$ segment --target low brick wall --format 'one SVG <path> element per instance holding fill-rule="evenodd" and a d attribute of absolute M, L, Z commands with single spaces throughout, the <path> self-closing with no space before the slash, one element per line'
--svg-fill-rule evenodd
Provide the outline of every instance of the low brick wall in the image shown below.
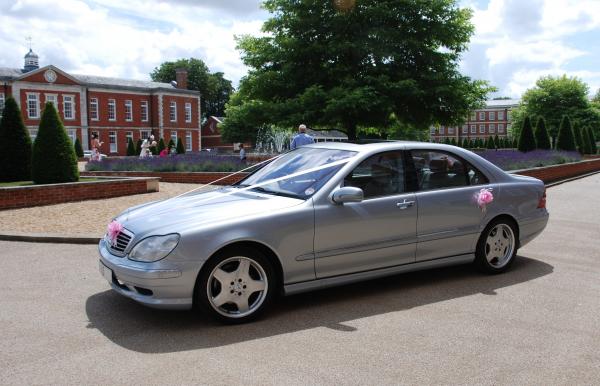
<path fill-rule="evenodd" d="M 162 182 L 183 183 L 190 183 L 207 184 L 222 179 L 222 180 L 217 183 L 220 185 L 228 185 L 236 183 L 248 175 L 248 173 L 239 173 L 231 176 L 232 173 L 216 172 L 148 172 L 126 171 L 110 171 L 94 171 L 92 172 L 80 172 L 80 176 L 109 176 L 132 177 L 159 177 Z"/>
<path fill-rule="evenodd" d="M 588 173 L 600 171 L 600 159 L 588 159 L 578 162 L 528 169 L 512 171 L 511 173 L 516 174 L 529 176 L 537 178 L 547 184 L 564 179 L 586 174 Z"/>
<path fill-rule="evenodd" d="M 155 177 L 148 178 L 118 179 L 112 179 L 104 181 L 97 181 L 55 184 L 36 185 L 17 187 L 0 187 L 0 210 L 55 204 L 68 202 L 107 198 L 129 195 L 153 192 L 159 191 L 159 178 Z"/>

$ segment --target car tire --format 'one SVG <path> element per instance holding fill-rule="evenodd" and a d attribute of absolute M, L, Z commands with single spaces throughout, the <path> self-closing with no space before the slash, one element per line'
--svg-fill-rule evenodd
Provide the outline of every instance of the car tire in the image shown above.
<path fill-rule="evenodd" d="M 512 264 L 516 257 L 518 246 L 518 235 L 516 223 L 508 218 L 498 218 L 489 223 L 481 234 L 477 244 L 475 256 L 475 264 L 478 269 L 484 273 L 495 274 L 501 273 L 507 270 Z"/>
<path fill-rule="evenodd" d="M 236 324 L 248 322 L 256 319 L 268 308 L 277 290 L 278 284 L 273 266 L 267 257 L 258 250 L 251 248 L 237 248 L 222 252 L 213 257 L 206 262 L 198 277 L 195 288 L 195 305 L 204 313 L 223 323 Z"/>

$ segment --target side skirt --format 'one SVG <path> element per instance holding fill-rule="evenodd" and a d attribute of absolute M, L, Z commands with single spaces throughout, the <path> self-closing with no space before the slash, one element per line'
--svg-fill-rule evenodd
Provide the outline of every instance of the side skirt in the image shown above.
<path fill-rule="evenodd" d="M 360 272 L 346 275 L 331 277 L 286 285 L 284 287 L 284 296 L 325 288 L 367 280 L 403 273 L 436 268 L 473 262 L 475 258 L 474 254 L 461 255 L 407 264 L 369 271 Z"/>

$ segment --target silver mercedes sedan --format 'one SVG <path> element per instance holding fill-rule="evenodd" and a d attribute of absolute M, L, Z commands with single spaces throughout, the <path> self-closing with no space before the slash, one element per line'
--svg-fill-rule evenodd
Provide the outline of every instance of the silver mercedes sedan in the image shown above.
<path fill-rule="evenodd" d="M 237 184 L 208 191 L 193 192 L 174 198 L 130 208 L 115 218 L 108 233 L 99 243 L 100 271 L 115 291 L 143 304 L 157 308 L 188 309 L 194 306 L 223 322 L 238 323 L 251 320 L 260 315 L 278 294 L 291 294 L 411 271 L 473 262 L 481 271 L 494 274 L 507 270 L 515 258 L 518 249 L 542 232 L 548 222 L 544 184 L 539 179 L 508 174 L 470 151 L 447 145 L 412 142 L 387 142 L 370 144 L 326 143 L 304 146 L 284 154 L 263 166 Z"/>

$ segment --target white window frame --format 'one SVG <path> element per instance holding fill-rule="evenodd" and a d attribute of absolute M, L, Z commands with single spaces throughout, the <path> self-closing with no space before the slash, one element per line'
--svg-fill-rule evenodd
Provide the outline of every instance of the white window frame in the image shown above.
<path fill-rule="evenodd" d="M 110 153 L 116 153 L 118 152 L 117 133 L 116 131 L 109 131 L 109 149 Z"/>
<path fill-rule="evenodd" d="M 72 144 L 74 144 L 77 137 L 76 136 L 76 129 L 67 129 L 67 134 L 69 138 L 72 142 Z"/>
<path fill-rule="evenodd" d="M 484 134 L 485 132 L 485 124 L 480 124 L 479 127 L 479 132 L 480 134 Z"/>
<path fill-rule="evenodd" d="M 470 125 L 470 130 L 471 134 L 476 134 L 477 132 L 477 125 L 473 124 Z"/>
<path fill-rule="evenodd" d="M 33 93 L 29 92 L 26 94 L 27 102 L 27 108 L 28 118 L 31 119 L 39 119 L 40 117 L 39 104 L 39 93 Z M 32 106 L 31 102 L 34 102 L 35 104 L 36 105 Z M 33 110 L 34 114 L 31 114 Z M 34 97 L 33 99 L 30 97 Z"/>
<path fill-rule="evenodd" d="M 498 120 L 504 120 L 504 111 L 498 111 Z"/>
<path fill-rule="evenodd" d="M 31 142 L 34 143 L 36 138 L 38 134 L 38 129 L 28 129 L 30 134 Z"/>
<path fill-rule="evenodd" d="M 511 111 L 509 111 L 511 110 L 507 111 L 507 121 L 511 121 Z"/>
<path fill-rule="evenodd" d="M 494 111 L 490 111 L 492 112 L 489 112 L 489 120 L 493 121 L 497 118 L 495 118 L 496 115 Z"/>
<path fill-rule="evenodd" d="M 192 106 L 190 102 L 186 102 L 185 105 L 185 122 L 187 123 L 191 123 L 192 121 Z"/>
<path fill-rule="evenodd" d="M 448 127 L 448 134 L 454 134 L 454 128 L 452 127 Z"/>
<path fill-rule="evenodd" d="M 76 118 L 75 105 L 75 96 L 73 95 L 63 95 L 63 116 L 65 120 L 75 120 Z M 70 108 L 71 115 L 67 116 L 67 111 L 68 111 L 67 107 L 69 104 Z"/>
<path fill-rule="evenodd" d="M 170 122 L 177 122 L 177 102 L 175 101 L 170 101 L 170 106 L 169 110 L 170 116 Z"/>
<path fill-rule="evenodd" d="M 491 134 L 495 133 L 495 124 L 489 124 L 489 133 Z"/>
<path fill-rule="evenodd" d="M 126 141 L 125 146 L 128 146 L 129 141 L 130 137 L 133 143 L 133 131 L 127 131 L 126 134 Z M 134 145 L 135 147 L 135 142 Z"/>
<path fill-rule="evenodd" d="M 477 114 L 476 112 L 472 112 L 470 118 L 471 121 L 475 121 L 477 118 Z"/>
<path fill-rule="evenodd" d="M 141 104 L 141 121 L 146 122 L 149 120 L 149 116 L 148 101 L 142 101 Z"/>
<path fill-rule="evenodd" d="M 186 134 L 186 139 L 185 144 L 186 148 L 186 152 L 188 152 L 192 151 L 192 133 L 191 131 L 187 131 Z"/>
<path fill-rule="evenodd" d="M 466 124 L 462 126 L 462 132 L 463 134 L 467 134 L 468 132 L 468 125 Z"/>
<path fill-rule="evenodd" d="M 108 120 L 111 121 L 116 121 L 116 115 L 117 117 L 116 108 L 116 100 L 114 99 L 109 99 L 108 102 Z"/>
<path fill-rule="evenodd" d="M 125 110 L 125 120 L 129 122 L 133 121 L 133 105 L 132 100 L 127 100 L 124 102 Z"/>
<path fill-rule="evenodd" d="M 90 98 L 90 119 L 93 121 L 98 121 L 99 119 L 98 100 L 98 98 Z"/>
<path fill-rule="evenodd" d="M 485 112 L 479 112 L 479 121 L 484 121 L 485 119 Z"/>
<path fill-rule="evenodd" d="M 5 105 L 5 95 L 4 93 L 0 93 L 0 119 L 3 115 L 3 113 Z"/>
<path fill-rule="evenodd" d="M 151 130 L 147 130 L 144 129 L 140 130 L 140 138 L 143 140 L 149 138 L 152 132 Z"/>
<path fill-rule="evenodd" d="M 178 139 L 177 132 L 178 131 L 171 131 L 171 138 L 177 147 L 177 145 Z"/>
<path fill-rule="evenodd" d="M 435 127 L 431 127 L 430 130 L 430 134 L 435 134 L 436 132 L 436 131 Z"/>
<path fill-rule="evenodd" d="M 445 131 L 444 127 L 443 126 L 439 128 L 439 133 L 440 135 L 444 135 Z"/>
<path fill-rule="evenodd" d="M 45 98 L 45 102 L 51 102 L 54 106 L 57 111 L 58 111 L 58 94 L 44 94 Z"/>
<path fill-rule="evenodd" d="M 504 133 L 504 124 L 498 124 L 498 133 Z"/>

